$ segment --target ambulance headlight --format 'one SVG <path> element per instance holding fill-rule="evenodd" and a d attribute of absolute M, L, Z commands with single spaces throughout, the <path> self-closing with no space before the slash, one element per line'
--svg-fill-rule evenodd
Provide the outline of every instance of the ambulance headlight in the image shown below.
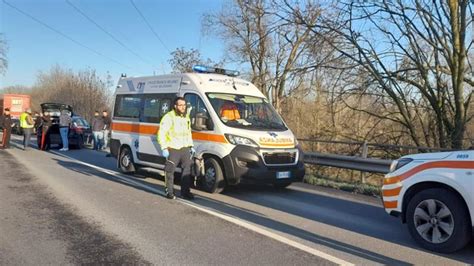
<path fill-rule="evenodd" d="M 403 159 L 395 160 L 393 161 L 390 166 L 390 172 L 393 172 L 408 164 L 414 160 L 410 158 L 401 158 Z"/>
<path fill-rule="evenodd" d="M 244 145 L 254 147 L 258 147 L 258 145 L 252 140 L 248 138 L 234 135 L 230 134 L 225 134 L 226 139 L 232 144 L 235 145 Z"/>

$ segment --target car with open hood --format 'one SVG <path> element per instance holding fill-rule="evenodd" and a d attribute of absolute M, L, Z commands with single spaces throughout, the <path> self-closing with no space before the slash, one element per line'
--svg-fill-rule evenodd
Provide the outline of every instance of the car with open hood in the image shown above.
<path fill-rule="evenodd" d="M 53 145 L 53 144 L 62 145 L 62 143 L 59 131 L 59 117 L 62 110 L 66 110 L 68 114 L 72 119 L 68 136 L 69 142 L 70 147 L 81 148 L 83 147 L 86 139 L 92 134 L 90 126 L 86 120 L 80 116 L 73 113 L 73 109 L 70 105 L 58 103 L 42 103 L 41 106 L 42 112 L 48 112 L 51 117 L 52 121 L 52 126 L 49 133 L 50 139 L 50 144 Z"/>

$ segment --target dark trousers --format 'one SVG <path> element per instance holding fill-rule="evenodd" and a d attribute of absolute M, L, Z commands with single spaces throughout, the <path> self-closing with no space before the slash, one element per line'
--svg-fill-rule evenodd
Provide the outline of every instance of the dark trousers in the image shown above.
<path fill-rule="evenodd" d="M 41 147 L 40 145 L 41 150 L 49 150 L 50 146 L 49 129 L 49 127 L 45 126 L 42 127 L 41 142 L 40 140 L 41 145 Z"/>
<path fill-rule="evenodd" d="M 170 194 L 174 193 L 173 189 L 174 181 L 174 174 L 176 167 L 181 166 L 182 170 L 181 177 L 181 196 L 190 192 L 191 167 L 192 163 L 191 156 L 189 147 L 178 149 L 169 149 L 170 154 L 166 162 L 165 167 L 165 173 L 166 193 Z"/>
<path fill-rule="evenodd" d="M 33 129 L 31 128 L 23 128 L 23 136 L 24 134 L 23 143 L 24 149 L 27 149 L 30 145 L 31 136 Z"/>
<path fill-rule="evenodd" d="M 11 129 L 3 129 L 2 144 L 2 148 L 10 148 L 10 143 Z"/>
<path fill-rule="evenodd" d="M 36 133 L 37 145 L 38 149 L 41 149 L 42 133 L 42 127 L 37 127 L 36 129 Z"/>

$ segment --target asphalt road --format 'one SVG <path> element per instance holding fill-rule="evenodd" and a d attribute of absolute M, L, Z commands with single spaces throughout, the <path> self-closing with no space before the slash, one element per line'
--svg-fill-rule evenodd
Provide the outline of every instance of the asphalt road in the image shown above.
<path fill-rule="evenodd" d="M 163 187 L 162 176 L 151 172 L 143 172 L 133 177 L 117 173 L 115 159 L 108 157 L 102 152 L 87 150 L 71 150 L 67 152 L 43 152 L 35 150 L 24 151 L 16 149 L 0 152 L 0 189 L 0 264 L 48 264 L 69 263 L 170 264 L 251 264 L 289 264 L 294 265 L 351 263 L 360 265 L 381 264 L 399 265 L 412 264 L 462 265 L 474 263 L 474 242 L 461 251 L 449 255 L 432 253 L 421 249 L 412 241 L 404 225 L 384 212 L 379 199 L 296 183 L 283 191 L 264 186 L 242 186 L 230 189 L 222 194 L 212 194 L 196 191 L 197 199 L 191 203 L 182 200 L 170 201 L 162 196 Z"/>

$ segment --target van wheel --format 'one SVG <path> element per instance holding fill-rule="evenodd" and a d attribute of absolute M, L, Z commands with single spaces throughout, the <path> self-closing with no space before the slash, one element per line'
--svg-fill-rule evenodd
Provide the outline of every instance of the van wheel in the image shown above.
<path fill-rule="evenodd" d="M 207 158 L 204 163 L 205 169 L 205 175 L 200 178 L 201 179 L 199 183 L 201 188 L 205 191 L 211 193 L 221 193 L 225 187 L 225 182 L 222 167 L 216 159 L 212 158 Z"/>
<path fill-rule="evenodd" d="M 119 167 L 121 171 L 122 172 L 128 174 L 132 174 L 136 171 L 135 166 L 133 160 L 132 152 L 131 152 L 130 148 L 126 147 L 123 147 L 121 150 L 118 162 L 119 162 Z"/>
<path fill-rule="evenodd" d="M 449 190 L 438 188 L 424 190 L 416 194 L 408 203 L 406 217 L 409 231 L 412 237 L 424 248 L 432 251 L 446 253 L 453 252 L 462 248 L 470 241 L 472 233 L 469 215 L 464 203 L 458 196 Z"/>

